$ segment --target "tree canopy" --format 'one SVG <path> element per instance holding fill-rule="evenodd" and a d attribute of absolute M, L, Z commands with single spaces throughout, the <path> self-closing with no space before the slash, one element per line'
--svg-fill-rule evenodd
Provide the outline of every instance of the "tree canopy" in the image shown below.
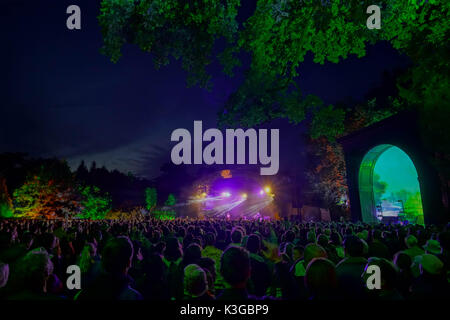
<path fill-rule="evenodd" d="M 251 63 L 245 69 L 245 80 L 219 112 L 219 123 L 223 126 L 253 126 L 277 118 L 286 118 L 297 124 L 311 116 L 311 132 L 313 136 L 333 137 L 342 132 L 345 110 L 324 104 L 319 97 L 303 95 L 296 82 L 301 75 L 301 65 L 307 54 L 312 54 L 314 62 L 322 64 L 327 61 L 337 63 L 351 55 L 364 57 L 368 45 L 381 41 L 387 41 L 396 49 L 410 57 L 412 65 L 407 74 L 398 81 L 400 98 L 410 105 L 418 107 L 425 117 L 435 112 L 447 112 L 442 103 L 448 101 L 449 73 L 449 14 L 450 2 L 443 0 L 380 0 L 373 3 L 366 3 L 358 0 L 257 0 L 255 12 L 243 22 L 239 20 L 240 0 L 102 0 L 99 19 L 104 41 L 103 52 L 115 62 L 120 58 L 122 46 L 127 43 L 138 45 L 142 50 L 151 53 L 156 67 L 167 65 L 171 58 L 182 60 L 183 67 L 187 72 L 187 84 L 211 88 L 211 77 L 206 68 L 216 59 L 223 65 L 224 72 L 232 77 L 235 67 L 242 65 L 242 57 L 246 54 L 251 57 Z M 368 16 L 366 9 L 369 4 L 375 4 L 381 6 L 381 29 L 367 29 L 366 22 Z M 445 124 L 437 125 L 437 132 L 444 132 Z"/>

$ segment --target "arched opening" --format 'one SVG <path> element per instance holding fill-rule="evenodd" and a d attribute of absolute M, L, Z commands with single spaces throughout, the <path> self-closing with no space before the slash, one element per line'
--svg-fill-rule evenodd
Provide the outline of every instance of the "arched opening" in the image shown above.
<path fill-rule="evenodd" d="M 417 171 L 411 159 L 404 151 L 397 147 L 389 144 L 382 144 L 371 149 L 364 157 L 359 170 L 359 188 L 362 218 L 363 222 L 375 222 L 380 221 L 385 223 L 396 222 L 424 224 L 423 211 L 420 189 Z"/>

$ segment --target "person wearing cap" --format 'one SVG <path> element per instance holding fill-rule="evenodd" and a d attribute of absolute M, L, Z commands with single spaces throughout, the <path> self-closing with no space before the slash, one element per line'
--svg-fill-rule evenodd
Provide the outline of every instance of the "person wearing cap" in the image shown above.
<path fill-rule="evenodd" d="M 403 251 L 404 253 L 408 254 L 411 258 L 413 261 L 415 257 L 421 255 L 425 253 L 423 249 L 418 246 L 418 241 L 416 237 L 412 235 L 410 235 L 405 238 L 405 244 L 407 248 L 407 249 Z"/>
<path fill-rule="evenodd" d="M 416 257 L 413 265 L 417 265 L 420 273 L 411 286 L 411 299 L 449 299 L 449 285 L 445 278 L 443 262 L 433 254 L 428 254 L 428 253 Z"/>
<path fill-rule="evenodd" d="M 436 240 L 431 239 L 427 241 L 427 242 L 423 247 L 426 253 L 433 254 L 437 256 L 441 254 L 442 253 L 442 249 L 439 242 Z"/>

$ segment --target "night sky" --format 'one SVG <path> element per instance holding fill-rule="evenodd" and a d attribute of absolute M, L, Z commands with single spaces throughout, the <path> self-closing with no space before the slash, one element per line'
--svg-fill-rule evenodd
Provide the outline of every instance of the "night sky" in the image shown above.
<path fill-rule="evenodd" d="M 116 65 L 99 52 L 102 41 L 97 19 L 100 1 L 90 0 L 26 1 L 11 0 L 3 1 L 0 31 L 2 42 L 0 65 L 2 71 L 0 120 L 0 152 L 26 152 L 33 156 L 65 158 L 74 169 L 83 158 L 88 164 L 95 159 L 97 165 L 126 172 L 130 171 L 140 176 L 151 178 L 158 175 L 161 164 L 169 160 L 171 147 L 170 134 L 175 128 L 186 128 L 192 132 L 193 120 L 202 120 L 204 129 L 216 126 L 216 113 L 243 78 L 239 74 L 234 78 L 229 78 L 221 73 L 221 67 L 216 63 L 209 68 L 213 76 L 213 89 L 209 92 L 203 89 L 186 87 L 185 74 L 177 61 L 158 71 L 154 69 L 151 55 L 142 52 L 136 47 L 129 45 L 124 48 L 122 57 Z M 406 65 L 406 58 L 401 56 L 386 44 L 382 43 L 370 48 L 365 58 L 359 59 L 353 56 L 339 64 L 328 63 L 324 65 L 313 64 L 310 55 L 301 67 L 299 83 L 305 94 L 316 94 L 327 103 L 334 103 L 350 97 L 360 102 L 371 87 L 380 85 L 382 73 Z M 287 125 L 287 121 L 277 121 L 269 127 L 280 127 L 280 172 L 296 163 L 303 149 L 298 136 L 304 128 Z M 82 13 L 82 30 L 68 30 L 66 26 L 66 7 L 72 4 L 80 5 Z M 242 12 L 251 12 L 253 6 L 249 3 Z"/>

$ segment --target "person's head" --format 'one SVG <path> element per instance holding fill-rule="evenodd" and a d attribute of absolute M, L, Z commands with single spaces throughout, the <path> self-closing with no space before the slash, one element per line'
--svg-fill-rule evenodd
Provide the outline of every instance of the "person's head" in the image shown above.
<path fill-rule="evenodd" d="M 305 286 L 308 290 L 311 295 L 315 297 L 327 296 L 335 290 L 337 286 L 337 278 L 336 274 L 335 265 L 329 260 L 325 258 L 313 258 L 307 266 L 304 280 Z"/>
<path fill-rule="evenodd" d="M 96 253 L 96 248 L 94 244 L 92 243 L 87 243 L 84 247 L 80 255 L 79 263 L 78 263 L 82 272 L 87 272 L 89 269 L 91 265 L 92 258 L 95 257 Z"/>
<path fill-rule="evenodd" d="M 0 288 L 2 288 L 7 284 L 9 276 L 9 265 L 4 263 L 0 262 Z"/>
<path fill-rule="evenodd" d="M 401 251 L 399 252 L 398 252 L 394 255 L 394 259 L 393 261 L 396 266 L 401 270 L 404 271 L 402 270 L 408 271 L 411 267 L 412 261 L 411 257 L 407 254 Z"/>
<path fill-rule="evenodd" d="M 224 279 L 231 287 L 236 288 L 244 288 L 246 285 L 251 273 L 249 252 L 245 249 L 241 247 L 229 246 L 223 253 L 221 257 L 221 264 L 220 271 Z"/>
<path fill-rule="evenodd" d="M 208 287 L 210 291 L 214 288 L 214 284 L 216 280 L 216 270 L 215 261 L 212 259 L 208 257 L 203 257 L 199 260 L 198 265 L 206 272 L 208 283 Z"/>
<path fill-rule="evenodd" d="M 165 265 L 161 256 L 159 253 L 152 252 L 148 249 L 144 249 L 144 268 L 147 280 L 154 282 L 161 282 L 165 281 Z"/>
<path fill-rule="evenodd" d="M 347 256 L 352 257 L 360 257 L 364 255 L 364 244 L 361 239 L 353 235 L 348 235 L 350 236 L 346 236 L 346 237 L 343 244 L 344 244 L 344 248 Z"/>
<path fill-rule="evenodd" d="M 183 238 L 184 238 L 185 234 L 186 236 L 186 232 L 185 228 L 181 227 L 179 227 L 177 232 L 177 236 Z"/>
<path fill-rule="evenodd" d="M 316 240 L 316 235 L 314 230 L 310 230 L 309 232 L 308 230 L 307 237 L 307 242 L 310 243 L 314 243 Z"/>
<path fill-rule="evenodd" d="M 323 247 L 326 247 L 327 246 L 329 241 L 328 237 L 324 234 L 320 234 L 317 238 L 317 244 Z"/>
<path fill-rule="evenodd" d="M 295 233 L 293 231 L 289 230 L 290 231 L 286 231 L 283 236 L 284 240 L 284 242 L 293 242 L 295 238 Z"/>
<path fill-rule="evenodd" d="M 374 265 L 379 267 L 380 270 L 381 290 L 392 290 L 396 288 L 398 279 L 398 268 L 391 262 L 384 258 L 380 258 L 372 257 L 369 258 L 362 276 L 363 276 L 364 283 L 367 283 L 368 279 L 373 274 L 373 270 L 369 272 L 369 267 Z"/>
<path fill-rule="evenodd" d="M 431 239 L 427 241 L 427 242 L 423 247 L 426 253 L 428 253 L 438 255 L 442 253 L 442 249 L 439 242 L 436 240 Z"/>
<path fill-rule="evenodd" d="M 333 245 L 337 246 L 341 246 L 342 244 L 342 240 L 340 234 L 335 231 L 333 231 L 330 236 L 330 240 Z"/>
<path fill-rule="evenodd" d="M 411 248 L 416 246 L 418 245 L 418 241 L 416 237 L 414 235 L 410 235 L 405 238 L 405 244 L 407 248 Z"/>
<path fill-rule="evenodd" d="M 443 272 L 444 265 L 442 261 L 437 257 L 433 254 L 424 254 L 415 258 L 418 260 L 420 272 L 422 275 L 429 276 L 442 276 Z"/>
<path fill-rule="evenodd" d="M 183 253 L 181 245 L 178 240 L 178 239 L 174 237 L 171 237 L 167 239 L 166 244 L 164 251 L 164 256 L 167 260 L 171 261 L 175 261 L 182 257 Z"/>
<path fill-rule="evenodd" d="M 261 243 L 260 239 L 257 235 L 253 234 L 252 234 L 248 237 L 246 245 L 247 250 L 251 253 L 257 254 L 260 251 L 261 247 Z"/>
<path fill-rule="evenodd" d="M 222 242 L 226 241 L 227 235 L 226 231 L 223 229 L 218 229 L 217 234 L 217 240 Z"/>
<path fill-rule="evenodd" d="M 131 266 L 134 253 L 133 246 L 131 242 L 128 237 L 119 236 L 121 237 L 112 238 L 108 241 L 102 253 L 102 265 L 105 271 L 114 274 L 127 274 L 129 269 Z"/>
<path fill-rule="evenodd" d="M 231 239 L 232 243 L 235 243 L 240 244 L 242 240 L 243 236 L 242 230 L 239 228 L 234 228 L 231 233 Z"/>
<path fill-rule="evenodd" d="M 191 243 L 186 249 L 184 253 L 184 257 L 183 257 L 185 265 L 191 264 L 198 263 L 198 261 L 201 257 L 201 248 L 199 244 L 195 243 Z"/>
<path fill-rule="evenodd" d="M 18 261 L 17 267 L 15 270 L 16 275 L 20 278 L 19 281 L 20 285 L 35 292 L 41 293 L 47 291 L 47 281 L 49 277 L 53 272 L 53 264 L 51 260 L 51 257 L 44 248 L 40 247 L 28 252 L 27 254 Z"/>
<path fill-rule="evenodd" d="M 216 241 L 214 233 L 210 232 L 208 232 L 205 237 L 205 246 L 214 246 Z"/>
<path fill-rule="evenodd" d="M 55 247 L 57 243 L 57 239 L 55 235 L 51 233 L 45 233 L 41 235 L 40 235 L 37 240 L 38 240 L 36 244 L 37 246 L 45 248 L 48 252 L 51 252 Z"/>
<path fill-rule="evenodd" d="M 317 258 L 327 258 L 327 254 L 324 248 L 319 245 L 311 243 L 307 245 L 306 246 L 304 252 L 304 261 L 306 266 L 312 259 Z"/>
<path fill-rule="evenodd" d="M 185 295 L 193 298 L 202 296 L 206 293 L 208 289 L 208 285 L 206 273 L 201 267 L 195 264 L 188 264 L 184 269 L 184 289 Z"/>
<path fill-rule="evenodd" d="M 282 251 L 283 256 L 287 258 L 285 259 L 288 259 L 288 261 L 292 260 L 293 253 L 293 249 L 294 245 L 292 243 L 288 242 L 289 243 L 286 243 Z"/>
<path fill-rule="evenodd" d="M 367 256 L 369 252 L 369 246 L 365 240 L 364 239 L 360 239 L 360 240 L 363 245 L 363 256 Z"/>
<path fill-rule="evenodd" d="M 304 253 L 304 247 L 297 245 L 296 247 L 295 245 L 292 251 L 293 253 L 293 260 L 296 261 L 302 258 Z"/>
<path fill-rule="evenodd" d="M 216 274 L 216 266 L 215 261 L 211 258 L 207 257 L 203 257 L 199 259 L 198 264 L 198 265 L 204 269 L 209 271 L 213 277 L 215 282 Z"/>

